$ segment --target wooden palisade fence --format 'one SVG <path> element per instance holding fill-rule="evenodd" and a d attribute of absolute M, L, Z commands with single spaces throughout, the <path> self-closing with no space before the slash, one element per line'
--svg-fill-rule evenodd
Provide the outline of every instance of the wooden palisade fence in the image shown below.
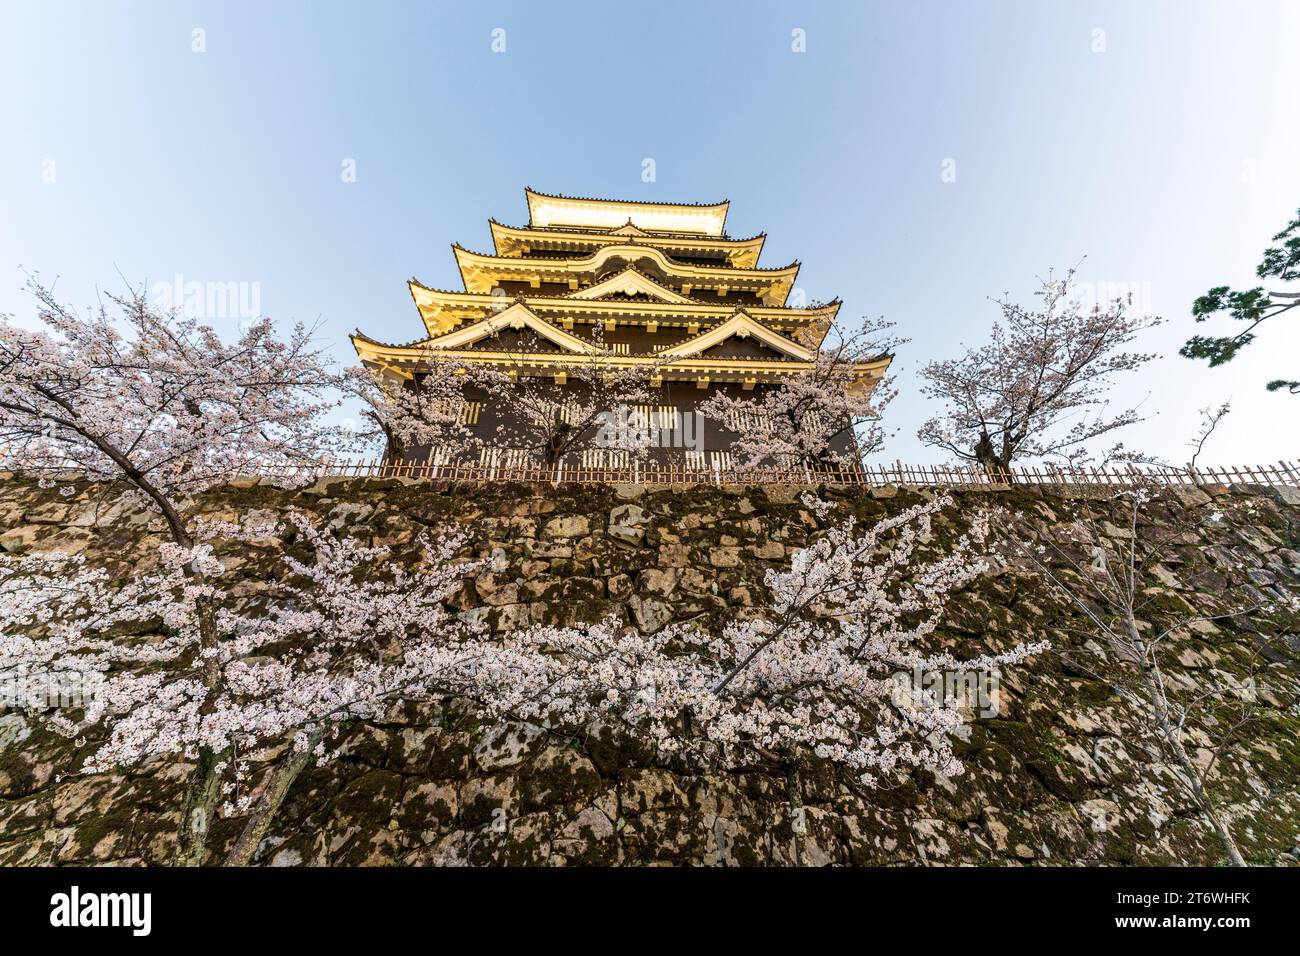
<path fill-rule="evenodd" d="M 1131 465 L 1093 468 L 1046 465 L 1010 468 L 1009 474 L 991 474 L 974 465 L 885 465 L 805 466 L 746 469 L 724 469 L 649 462 L 617 467 L 507 465 L 455 462 L 326 459 L 318 461 L 279 461 L 262 464 L 257 475 L 298 482 L 330 477 L 351 478 L 399 478 L 434 481 L 566 483 L 703 484 L 770 484 L 870 486 L 902 485 L 966 487 L 1015 484 L 1026 485 L 1130 487 L 1144 485 L 1179 486 L 1244 484 L 1300 487 L 1300 463 L 1283 461 L 1270 465 L 1203 467 L 1196 469 Z"/>

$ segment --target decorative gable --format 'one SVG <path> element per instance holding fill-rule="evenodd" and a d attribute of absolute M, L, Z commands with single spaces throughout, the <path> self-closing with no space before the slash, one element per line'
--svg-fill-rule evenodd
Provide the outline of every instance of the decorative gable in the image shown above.
<path fill-rule="evenodd" d="M 802 361 L 811 361 L 814 355 L 809 350 L 761 324 L 741 309 L 724 322 L 701 334 L 660 352 L 659 356 L 683 358 L 701 354 L 733 338 L 746 339 L 750 337 L 785 357 Z"/>
<path fill-rule="evenodd" d="M 692 299 L 656 282 L 641 272 L 629 267 L 587 288 L 569 294 L 568 298 L 590 300 L 613 297 L 619 295 L 630 297 L 644 295 L 656 301 L 671 303 L 691 303 Z"/>
<path fill-rule="evenodd" d="M 520 331 L 528 329 L 562 349 L 579 354 L 591 354 L 596 350 L 592 344 L 560 329 L 539 317 L 520 302 L 516 301 L 500 313 L 463 328 L 427 341 L 427 347 L 434 349 L 456 349 L 475 344 L 483 339 L 506 330 Z"/>
<path fill-rule="evenodd" d="M 647 237 L 651 234 L 635 226 L 630 217 L 625 225 L 610 231 L 609 235 L 615 236 L 632 237 Z"/>

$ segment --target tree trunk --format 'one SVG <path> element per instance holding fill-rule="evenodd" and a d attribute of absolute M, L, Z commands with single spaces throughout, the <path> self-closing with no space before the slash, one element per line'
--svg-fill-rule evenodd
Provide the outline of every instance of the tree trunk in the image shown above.
<path fill-rule="evenodd" d="M 220 774 L 217 768 L 226 756 L 204 746 L 200 751 L 198 764 L 192 772 L 187 787 L 181 820 L 175 861 L 177 866 L 201 866 L 205 863 L 207 842 L 216 805 L 220 795 Z"/>
<path fill-rule="evenodd" d="M 786 780 L 787 795 L 791 810 L 792 820 L 791 824 L 796 866 L 803 867 L 807 865 L 806 855 L 807 816 L 802 804 L 800 775 L 798 769 L 792 769 L 787 773 Z"/>
<path fill-rule="evenodd" d="M 1010 484 L 1014 483 L 1014 477 L 1010 470 L 1010 462 L 1008 458 L 997 453 L 990 438 L 986 433 L 982 433 L 974 449 L 975 458 L 984 469 L 991 482 Z"/>
<path fill-rule="evenodd" d="M 207 841 L 216 805 L 220 795 L 221 766 L 228 758 L 228 751 L 218 752 L 207 746 L 200 748 L 199 760 L 191 775 L 188 785 L 181 820 L 176 861 L 178 866 L 200 866 L 205 862 Z M 195 609 L 199 617 L 200 651 L 215 650 L 217 642 L 214 609 L 202 598 Z M 220 671 L 215 654 L 208 654 L 202 669 L 203 682 L 211 690 L 215 690 L 220 680 Z M 210 714 L 215 706 L 215 693 L 209 693 L 200 710 L 201 717 Z"/>
<path fill-rule="evenodd" d="M 1125 615 L 1129 638 L 1139 655 L 1138 667 L 1161 734 L 1189 783 L 1190 794 L 1202 814 L 1208 821 L 1220 840 L 1231 864 L 1240 868 L 1247 865 L 1226 823 L 1222 818 L 1215 800 L 1206 788 L 1198 770 L 1182 743 L 1179 729 L 1174 725 L 1162 690 L 1163 682 L 1153 651 L 1143 639 L 1132 611 L 1128 610 Z"/>
<path fill-rule="evenodd" d="M 1221 842 L 1228 856 L 1230 864 L 1235 867 L 1246 867 L 1247 865 L 1226 823 L 1222 818 L 1214 801 L 1206 794 L 1202 802 L 1202 811 L 1209 820 Z"/>
<path fill-rule="evenodd" d="M 401 465 L 405 458 L 405 445 L 395 433 L 388 427 L 384 426 L 385 441 L 384 458 L 386 472 L 391 469 Z"/>
<path fill-rule="evenodd" d="M 556 423 L 543 448 L 544 465 L 548 468 L 553 469 L 557 468 L 560 460 L 571 443 L 572 439 L 572 427 L 561 421 Z"/>
<path fill-rule="evenodd" d="M 199 866 L 204 862 L 213 813 L 220 795 L 220 770 L 229 752 L 218 753 L 207 747 L 200 747 L 198 762 L 187 784 L 177 843 L 176 863 L 181 866 Z M 118 466 L 126 480 L 151 499 L 160 510 L 175 544 L 190 551 L 194 546 L 194 540 L 186 526 L 186 521 L 167 493 L 153 484 L 130 459 L 129 455 L 100 434 L 84 428 L 74 419 L 63 424 L 82 435 Z M 205 655 L 202 671 L 204 683 L 210 692 L 200 712 L 203 716 L 213 711 L 215 692 L 222 676 L 214 653 L 217 639 L 214 609 L 206 599 L 199 599 L 195 609 L 199 619 L 200 653 Z M 203 576 L 188 564 L 183 573 L 193 581 L 200 581 Z M 65 404 L 57 396 L 47 396 L 59 404 Z"/>
<path fill-rule="evenodd" d="M 324 737 L 325 729 L 321 728 L 309 735 L 306 745 L 302 750 L 292 750 L 274 770 L 266 790 L 263 794 L 235 844 L 225 859 L 223 866 L 248 866 L 266 834 L 269 830 L 293 782 L 314 758 L 314 750 Z"/>
<path fill-rule="evenodd" d="M 1192 795 L 1203 815 L 1209 822 L 1220 840 L 1232 866 L 1243 867 L 1247 865 L 1231 832 L 1221 815 L 1216 801 L 1205 788 L 1194 764 L 1174 732 L 1162 714 L 1162 725 L 1181 768 L 1191 782 Z"/>

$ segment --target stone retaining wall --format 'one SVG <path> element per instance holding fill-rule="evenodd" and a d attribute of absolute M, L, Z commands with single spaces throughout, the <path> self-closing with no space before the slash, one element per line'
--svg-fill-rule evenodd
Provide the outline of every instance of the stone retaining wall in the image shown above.
<path fill-rule="evenodd" d="M 976 721 L 961 750 L 969 772 L 948 781 L 920 773 L 873 791 L 820 763 L 706 774 L 658 757 L 639 742 L 597 733 L 575 742 L 525 725 L 484 725 L 462 704 L 397 706 L 385 721 L 348 728 L 337 760 L 300 776 L 259 863 L 294 864 L 1212 864 L 1222 857 L 1211 833 L 1194 817 L 1167 767 L 1150 764 L 1127 739 L 1132 716 L 1108 688 L 1055 652 L 1085 654 L 1103 668 L 1113 651 L 1079 628 L 1083 624 L 1031 575 L 1004 571 L 986 577 L 951 609 L 942 637 L 963 655 L 1046 637 L 1055 650 L 1004 674 L 999 717 Z M 471 529 L 473 550 L 494 560 L 451 600 L 458 612 L 501 631 L 528 622 L 576 623 L 614 614 L 644 630 L 687 619 L 707 628 L 757 609 L 766 596 L 761 577 L 824 526 L 788 488 L 444 486 L 391 480 L 324 481 L 293 492 L 242 481 L 204 497 L 203 508 L 215 517 L 244 520 L 292 506 L 312 511 L 337 528 L 403 549 L 424 528 L 455 522 Z M 85 777 L 74 772 L 93 743 L 56 738 L 20 712 L 0 713 L 0 864 L 165 864 L 171 851 L 184 765 L 161 760 L 125 773 Z M 1176 637 L 1174 676 L 1239 672 L 1264 638 L 1278 645 L 1259 685 L 1260 723 L 1221 760 L 1216 780 L 1244 853 L 1255 862 L 1294 864 L 1300 826 L 1300 619 L 1283 612 L 1238 625 L 1207 624 Z M 1171 522 L 1221 511 L 1212 529 L 1180 542 L 1151 604 L 1155 623 L 1217 599 L 1300 594 L 1300 497 L 1293 490 L 1216 487 L 1182 492 L 1157 504 Z M 78 550 L 127 574 L 135 563 L 149 561 L 163 530 L 149 515 L 87 487 L 69 497 L 14 477 L 0 482 L 0 548 Z M 1029 516 L 1042 536 L 1078 541 L 1080 499 L 1037 488 L 956 493 L 960 509 L 994 502 Z M 930 492 L 887 488 L 826 493 L 865 520 L 886 515 Z M 274 541 L 265 547 L 224 555 L 243 595 L 255 594 L 278 560 Z M 231 842 L 243 822 L 228 819 L 213 832 L 216 846 Z M 1125 534 L 1118 511 L 1104 534 Z"/>

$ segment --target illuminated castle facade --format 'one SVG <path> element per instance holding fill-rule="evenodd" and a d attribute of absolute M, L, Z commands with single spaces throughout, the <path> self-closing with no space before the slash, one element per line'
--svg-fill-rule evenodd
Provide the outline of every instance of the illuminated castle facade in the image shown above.
<path fill-rule="evenodd" d="M 644 412 L 660 430 L 680 426 L 715 389 L 742 394 L 776 386 L 785 377 L 811 367 L 815 348 L 837 314 L 839 301 L 802 307 L 787 305 L 800 265 L 764 269 L 758 263 L 765 235 L 736 240 L 725 233 L 728 204 L 673 204 L 573 198 L 528 191 L 529 222 L 525 227 L 490 222 L 494 251 L 488 255 L 453 246 L 464 288 L 456 291 L 432 289 L 413 279 L 408 284 L 426 334 L 410 344 L 385 344 L 357 332 L 351 339 L 364 365 L 417 383 L 430 349 L 458 362 L 506 365 L 521 375 L 548 376 L 563 384 L 568 363 L 600 340 L 614 365 L 647 365 L 655 395 Z M 729 467 L 735 422 L 703 423 L 691 442 L 654 450 L 656 460 L 710 468 Z M 463 412 L 470 427 L 491 429 L 497 416 L 511 414 L 506 404 L 484 394 Z M 868 388 L 883 376 L 890 360 L 887 355 L 856 369 Z M 411 449 L 407 454 L 417 458 L 430 454 L 430 449 Z"/>

